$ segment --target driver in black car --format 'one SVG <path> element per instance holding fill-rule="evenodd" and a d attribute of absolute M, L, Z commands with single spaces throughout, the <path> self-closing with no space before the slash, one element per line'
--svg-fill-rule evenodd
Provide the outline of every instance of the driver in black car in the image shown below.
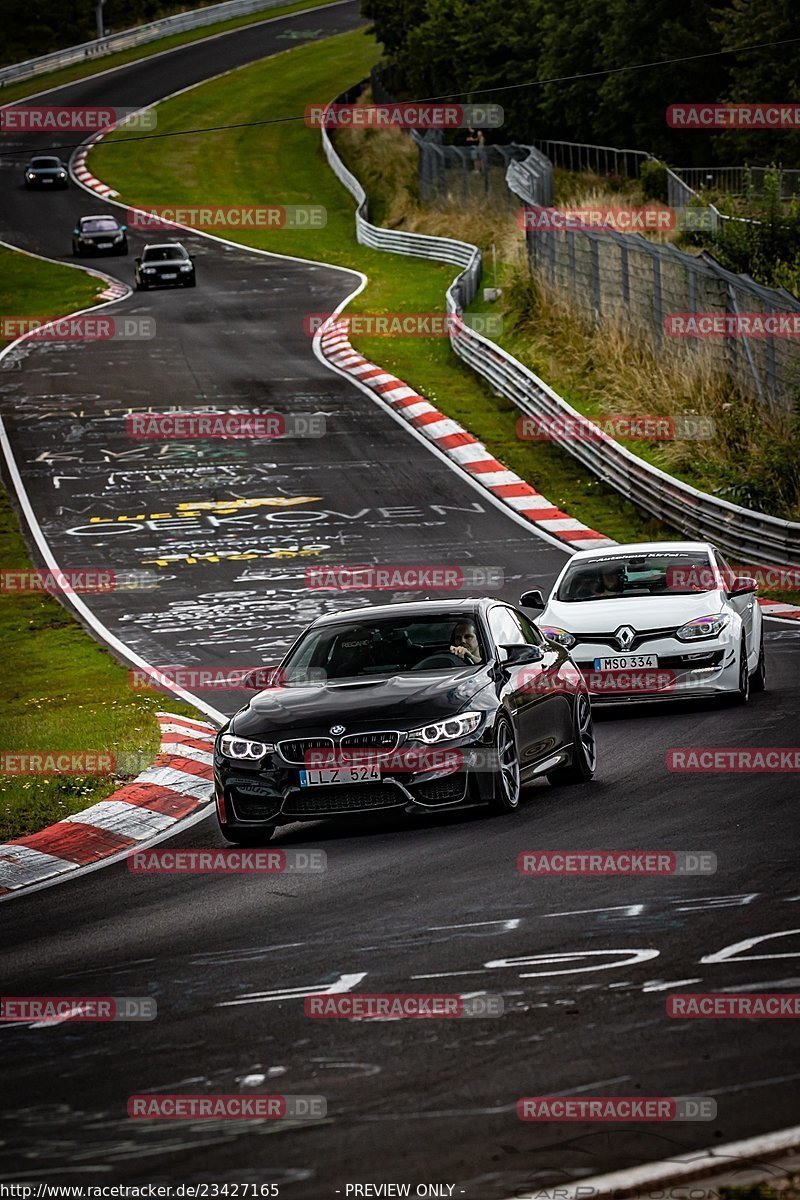
<path fill-rule="evenodd" d="M 473 621 L 465 620 L 459 622 L 454 626 L 450 648 L 451 653 L 463 659 L 466 665 L 477 665 L 482 661 L 480 646 L 478 639 L 476 627 Z"/>

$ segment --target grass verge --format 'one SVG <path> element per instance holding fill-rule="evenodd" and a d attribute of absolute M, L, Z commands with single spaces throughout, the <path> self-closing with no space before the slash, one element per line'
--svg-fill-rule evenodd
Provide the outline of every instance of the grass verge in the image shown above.
<path fill-rule="evenodd" d="M 133 752 L 154 757 L 159 747 L 159 728 L 154 711 L 163 708 L 197 717 L 194 708 L 152 690 L 134 691 L 129 685 L 128 671 L 90 637 L 53 595 L 17 593 L 0 589 L 0 643 L 3 649 L 3 714 L 0 718 L 0 751 L 74 751 Z M 32 833 L 108 796 L 137 771 L 125 775 L 87 776 L 26 776 L 0 773 L 0 842 Z M 0 248 L 0 270 L 3 282 L 0 311 L 18 316 L 57 316 L 91 304 L 102 284 L 85 273 Z M 14 509 L 6 491 L 0 487 L 0 562 L 4 571 L 33 569 Z"/>
<path fill-rule="evenodd" d="M 98 294 L 107 285 L 82 271 L 40 259 L 0 246 L 0 312 L 6 316 L 48 318 L 89 307 L 97 301 Z M 3 321 L 0 325 L 0 347 L 13 340 L 22 330 L 16 330 Z"/>
<path fill-rule="evenodd" d="M 327 207 L 327 225 L 318 230 L 262 229 L 249 231 L 221 230 L 222 235 L 243 244 L 360 269 L 369 276 L 369 286 L 350 307 L 353 312 L 441 312 L 453 267 L 370 251 L 355 242 L 352 199 L 335 178 L 322 155 L 319 130 L 293 123 L 137 143 L 136 156 L 130 154 L 120 134 L 112 134 L 91 152 L 91 168 L 97 176 L 116 188 L 125 202 L 143 206 L 174 203 L 178 196 L 188 203 L 249 204 L 316 203 Z M 573 458 L 553 445 L 520 442 L 516 434 L 517 409 L 492 391 L 453 354 L 446 338 L 353 338 L 360 351 L 408 381 L 445 412 L 462 423 L 507 464 L 577 518 L 615 538 L 667 536 L 669 532 L 580 468 Z M 379 57 L 378 47 L 369 34 L 358 30 L 245 67 L 159 106 L 159 134 L 205 125 L 229 124 L 256 119 L 262 114 L 289 115 L 303 112 L 310 99 L 325 100 L 364 77 Z"/>
<path fill-rule="evenodd" d="M 0 104 L 11 103 L 44 90 L 52 90 L 100 72 L 120 66 L 221 33 L 261 22 L 267 19 L 288 15 L 335 2 L 335 0 L 298 0 L 276 8 L 223 21 L 198 29 L 174 34 L 147 44 L 95 58 L 50 72 L 41 74 L 0 89 Z"/>
<path fill-rule="evenodd" d="M 136 156 L 130 156 L 120 134 L 113 134 L 92 151 L 92 168 L 99 177 L 116 188 L 125 201 L 144 207 L 184 199 L 186 203 L 249 204 L 317 203 L 327 207 L 327 225 L 319 230 L 266 229 L 250 231 L 221 230 L 222 235 L 247 245 L 358 268 L 369 276 L 369 286 L 350 306 L 352 312 L 441 312 L 454 269 L 420 260 L 373 252 L 355 242 L 352 199 L 335 179 L 322 154 L 318 131 L 297 122 L 139 143 Z M 517 435 L 518 409 L 498 396 L 454 356 L 446 338 L 352 338 L 359 350 L 402 378 L 481 439 L 494 454 L 576 518 L 618 540 L 656 540 L 674 536 L 674 531 L 643 513 L 585 471 L 572 457 L 552 443 L 522 442 Z M 234 125 L 268 113 L 288 115 L 302 111 L 309 99 L 326 100 L 365 76 L 379 53 L 370 35 L 359 30 L 252 65 L 161 105 L 159 116 L 160 134 L 201 125 Z M 484 246 L 493 239 L 498 247 L 503 281 L 521 265 L 524 250 L 513 216 L 502 212 L 489 220 L 481 209 L 463 211 L 455 228 L 452 213 L 407 213 L 415 195 L 415 159 L 400 132 L 361 131 L 337 136 L 337 147 L 376 200 L 372 216 L 386 224 L 460 236 Z M 531 363 L 556 388 L 566 374 L 553 345 L 552 361 Z M 566 396 L 578 406 L 580 389 L 574 381 Z M 372 138 L 373 154 L 362 153 Z"/>

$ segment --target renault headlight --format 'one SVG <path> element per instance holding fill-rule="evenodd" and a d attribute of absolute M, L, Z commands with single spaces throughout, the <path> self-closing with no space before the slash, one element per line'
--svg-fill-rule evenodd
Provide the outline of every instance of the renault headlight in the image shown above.
<path fill-rule="evenodd" d="M 230 758 L 237 759 L 255 761 L 274 751 L 274 745 L 242 738 L 229 734 L 224 734 L 220 740 L 220 748 L 223 755 Z"/>
<path fill-rule="evenodd" d="M 479 712 L 470 712 L 464 714 L 422 726 L 409 732 L 407 738 L 421 741 L 428 745 L 465 736 L 475 731 L 483 718 L 483 714 Z"/>
<path fill-rule="evenodd" d="M 541 632 L 547 637 L 568 649 L 572 648 L 576 643 L 576 639 L 573 634 L 560 628 L 539 626 Z"/>
<path fill-rule="evenodd" d="M 729 615 L 721 612 L 714 614 L 698 617 L 688 622 L 677 631 L 676 636 L 680 641 L 691 641 L 715 637 L 729 624 Z"/>

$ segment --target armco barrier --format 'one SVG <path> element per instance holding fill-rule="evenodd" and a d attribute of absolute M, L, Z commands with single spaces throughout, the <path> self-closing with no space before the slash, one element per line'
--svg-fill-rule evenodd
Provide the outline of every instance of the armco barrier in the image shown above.
<path fill-rule="evenodd" d="M 285 0 L 225 0 L 225 2 L 200 9 L 181 13 L 150 23 L 5 67 L 0 68 L 0 87 L 83 61 L 133 47 L 177 33 L 205 26 L 231 18 L 273 8 L 285 2 Z"/>
<path fill-rule="evenodd" d="M 703 492 L 649 464 L 600 431 L 593 438 L 558 437 L 558 423 L 554 440 L 611 487 L 647 512 L 693 538 L 712 540 L 722 551 L 746 563 L 792 565 L 800 561 L 800 524 L 749 510 Z M 323 124 L 321 132 L 324 153 L 334 173 L 356 200 L 356 235 L 358 242 L 378 250 L 444 261 L 464 268 L 445 293 L 448 313 L 460 313 L 477 296 L 483 264 L 479 248 L 463 241 L 379 228 L 368 221 L 366 192 L 339 157 Z M 453 351 L 525 414 L 595 427 L 529 369 L 490 340 L 463 325 L 449 334 Z M 351 103 L 365 86 L 360 83 L 334 102 Z"/>

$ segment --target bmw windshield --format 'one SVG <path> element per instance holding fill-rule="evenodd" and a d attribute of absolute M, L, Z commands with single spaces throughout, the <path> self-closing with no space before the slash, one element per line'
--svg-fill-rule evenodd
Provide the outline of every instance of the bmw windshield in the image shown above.
<path fill-rule="evenodd" d="M 284 666 L 285 682 L 289 684 L 322 678 L 339 679 L 390 675 L 431 670 L 457 670 L 485 662 L 485 649 L 477 621 L 466 614 L 452 613 L 425 619 L 421 617 L 387 618 L 376 620 L 360 619 L 310 630 L 296 648 Z"/>

